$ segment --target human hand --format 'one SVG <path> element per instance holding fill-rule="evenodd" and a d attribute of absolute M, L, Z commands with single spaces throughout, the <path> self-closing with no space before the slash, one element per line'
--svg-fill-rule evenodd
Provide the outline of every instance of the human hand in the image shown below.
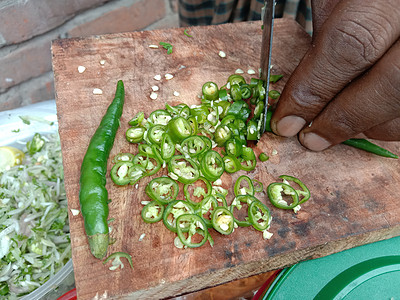
<path fill-rule="evenodd" d="M 320 151 L 353 137 L 364 137 L 382 140 L 400 140 L 400 0 L 382 0 L 378 1 L 354 0 L 316 0 L 312 2 L 314 31 L 312 45 L 288 81 L 283 91 L 271 121 L 272 130 L 277 134 L 283 136 L 293 136 L 299 133 L 299 140 L 306 147 L 315 151 Z"/>

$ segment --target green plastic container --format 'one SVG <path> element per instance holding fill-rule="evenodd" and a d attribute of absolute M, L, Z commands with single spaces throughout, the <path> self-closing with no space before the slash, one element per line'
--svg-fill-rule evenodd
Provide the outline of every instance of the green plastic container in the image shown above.
<path fill-rule="evenodd" d="M 299 263 L 282 271 L 261 299 L 268 300 L 275 300 L 282 299 L 286 300 L 295 299 L 299 299 L 303 300 L 312 299 L 318 300 L 339 299 L 351 300 L 356 299 L 400 299 L 400 237 L 396 237 L 391 239 L 370 244 L 347 250 L 321 258 Z"/>

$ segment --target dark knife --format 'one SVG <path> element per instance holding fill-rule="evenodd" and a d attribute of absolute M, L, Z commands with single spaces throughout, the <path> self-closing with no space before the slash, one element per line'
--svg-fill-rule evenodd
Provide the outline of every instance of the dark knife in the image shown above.
<path fill-rule="evenodd" d="M 262 120 L 259 137 L 261 137 L 261 134 L 265 132 L 268 107 L 268 100 L 269 84 L 271 69 L 271 58 L 272 46 L 273 28 L 275 8 L 275 0 L 265 0 L 265 5 L 263 9 L 262 15 L 263 21 L 262 40 L 261 51 L 261 78 L 264 82 L 265 94 L 265 103 L 264 112 L 262 116 Z"/>

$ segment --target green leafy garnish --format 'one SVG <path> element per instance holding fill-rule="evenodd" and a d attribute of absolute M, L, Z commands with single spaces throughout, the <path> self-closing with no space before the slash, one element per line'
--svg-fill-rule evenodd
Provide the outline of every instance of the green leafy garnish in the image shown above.
<path fill-rule="evenodd" d="M 171 54 L 173 50 L 173 46 L 169 43 L 163 42 L 158 43 L 165 49 L 167 50 L 167 54 Z"/>
<path fill-rule="evenodd" d="M 16 133 L 20 132 L 20 129 L 15 129 L 13 130 L 10 131 Z"/>
<path fill-rule="evenodd" d="M 189 37 L 194 37 L 188 33 L 188 29 L 185 29 L 184 32 L 185 35 Z"/>

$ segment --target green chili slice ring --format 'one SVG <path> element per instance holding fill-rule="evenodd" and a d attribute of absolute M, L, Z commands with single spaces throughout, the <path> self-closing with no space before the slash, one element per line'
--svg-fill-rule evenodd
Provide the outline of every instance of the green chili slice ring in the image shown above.
<path fill-rule="evenodd" d="M 204 155 L 201 160 L 200 165 L 201 172 L 202 172 L 205 178 L 211 181 L 214 181 L 220 178 L 223 173 L 225 169 L 224 165 L 224 161 L 218 152 L 217 152 L 213 150 L 208 150 Z"/>
<path fill-rule="evenodd" d="M 153 175 L 159 171 L 162 165 L 160 160 L 156 157 L 149 157 L 147 158 L 148 162 L 146 168 L 145 166 L 147 174 L 145 175 L 149 176 Z"/>
<path fill-rule="evenodd" d="M 134 164 L 138 164 L 142 166 L 146 169 L 149 164 L 149 158 L 150 156 L 139 153 L 134 157 L 133 162 Z M 155 157 L 155 155 L 152 156 Z"/>
<path fill-rule="evenodd" d="M 192 135 L 196 135 L 198 131 L 198 124 L 197 119 L 193 116 L 189 116 L 187 119 L 187 120 L 190 125 L 192 129 Z"/>
<path fill-rule="evenodd" d="M 203 200 L 199 203 L 197 211 L 197 214 L 203 218 L 208 228 L 212 228 L 212 222 L 211 220 L 212 214 L 216 207 L 219 207 L 218 202 L 214 196 L 210 195 L 208 196 L 203 198 Z"/>
<path fill-rule="evenodd" d="M 146 129 L 143 127 L 132 127 L 126 130 L 126 140 L 131 143 L 138 143 L 142 141 L 143 140 Z"/>
<path fill-rule="evenodd" d="M 234 173 L 240 170 L 241 168 L 241 167 L 240 163 L 236 157 L 229 155 L 227 155 L 223 157 L 224 162 L 225 170 L 227 173 Z"/>
<path fill-rule="evenodd" d="M 146 169 L 141 165 L 137 164 L 134 164 L 133 166 L 129 168 L 128 172 L 128 176 L 130 180 L 129 182 L 131 185 L 136 184 L 139 180 L 147 175 Z"/>
<path fill-rule="evenodd" d="M 275 182 L 270 184 L 267 188 L 267 193 L 270 200 L 273 205 L 278 208 L 285 209 L 292 209 L 299 204 L 299 198 L 298 194 L 294 188 L 289 185 L 284 183 Z M 291 196 L 293 202 L 289 205 L 285 199 L 283 199 L 282 193 L 287 196 Z"/>
<path fill-rule="evenodd" d="M 195 213 L 195 209 L 193 207 L 189 202 L 181 200 L 175 200 L 171 202 L 170 202 L 165 209 L 163 215 L 163 222 L 164 224 L 167 228 L 168 229 L 173 232 L 177 232 L 176 227 L 176 220 L 180 215 L 187 214 L 193 214 Z"/>
<path fill-rule="evenodd" d="M 247 124 L 247 140 L 258 140 L 259 131 L 257 127 L 258 126 L 257 122 L 253 120 L 249 120 Z"/>
<path fill-rule="evenodd" d="M 184 184 L 194 183 L 200 176 L 200 172 L 198 166 L 193 160 L 182 155 L 177 155 L 172 157 L 168 164 L 168 170 L 170 174 L 170 177 Z"/>
<path fill-rule="evenodd" d="M 214 139 L 218 146 L 221 147 L 231 138 L 232 134 L 232 133 L 228 126 L 226 125 L 219 125 L 216 129 L 214 135 Z"/>
<path fill-rule="evenodd" d="M 238 74 L 233 74 L 229 76 L 227 82 L 229 82 L 231 86 L 235 84 L 241 85 L 242 84 L 246 84 L 246 82 L 243 76 Z"/>
<path fill-rule="evenodd" d="M 185 184 L 184 187 L 184 193 L 185 199 L 193 205 L 196 206 L 206 197 L 210 195 L 212 191 L 212 187 L 210 182 L 205 178 L 204 177 L 200 177 L 194 182 L 189 184 Z M 196 185 L 197 182 L 203 182 L 205 187 L 204 189 L 202 186 Z M 195 185 L 192 195 L 191 194 L 189 190 L 190 186 L 191 187 Z M 194 201 L 197 200 L 199 201 Z"/>
<path fill-rule="evenodd" d="M 291 181 L 297 184 L 302 190 L 296 190 L 297 193 L 299 197 L 299 203 L 297 204 L 301 204 L 309 200 L 310 196 L 310 191 L 302 181 L 295 177 L 287 175 L 282 175 L 278 177 L 280 178 L 287 181 Z M 304 197 L 300 199 L 300 196 L 302 196 Z"/>
<path fill-rule="evenodd" d="M 263 190 L 263 183 L 261 181 L 254 179 L 252 179 L 253 184 L 254 188 L 254 191 L 259 193 L 260 192 L 264 191 Z"/>
<path fill-rule="evenodd" d="M 158 110 L 156 110 L 151 113 L 148 119 L 148 121 L 155 125 L 167 125 L 168 123 L 172 118 L 171 114 L 168 111 L 160 109 Z"/>
<path fill-rule="evenodd" d="M 229 139 L 225 144 L 225 150 L 227 154 L 232 156 L 237 157 L 241 156 L 242 152 L 243 146 L 242 142 L 236 137 Z"/>
<path fill-rule="evenodd" d="M 149 128 L 147 133 L 147 137 L 152 144 L 155 144 L 160 145 L 162 140 L 163 135 L 166 131 L 166 127 L 163 125 L 154 125 Z"/>
<path fill-rule="evenodd" d="M 141 124 L 144 119 L 144 112 L 140 112 L 138 113 L 127 123 L 131 126 L 136 126 L 141 125 Z"/>
<path fill-rule="evenodd" d="M 147 144 L 139 144 L 138 149 L 139 154 L 143 155 L 141 156 L 155 157 L 155 155 L 152 150 L 151 145 Z"/>
<path fill-rule="evenodd" d="M 250 195 L 240 195 L 236 197 L 235 197 L 231 204 L 229 208 L 230 211 L 234 217 L 234 220 L 237 225 L 241 227 L 248 227 L 252 225 L 249 220 L 248 217 L 247 213 L 247 209 L 242 209 L 245 204 L 247 206 L 256 198 Z"/>
<path fill-rule="evenodd" d="M 217 100 L 219 97 L 219 90 L 217 84 L 213 82 L 210 81 L 203 84 L 202 89 L 203 98 L 207 100 Z"/>
<path fill-rule="evenodd" d="M 114 183 L 118 185 L 125 185 L 129 183 L 130 182 L 129 173 L 129 169 L 133 167 L 135 163 L 131 162 L 120 161 L 113 166 L 111 170 L 111 178 Z"/>
<path fill-rule="evenodd" d="M 267 206 L 262 203 L 260 200 L 251 202 L 248 208 L 248 214 L 250 223 L 251 223 L 256 230 L 263 231 L 268 229 L 272 220 L 270 212 Z"/>
<path fill-rule="evenodd" d="M 175 200 L 179 192 L 179 185 L 175 181 L 168 177 L 159 177 L 151 180 L 147 185 L 145 189 L 146 194 L 153 200 L 154 200 L 161 204 L 167 204 Z"/>
<path fill-rule="evenodd" d="M 170 136 L 166 133 L 164 133 L 162 137 L 160 146 L 161 150 L 161 156 L 162 160 L 167 161 L 175 154 L 175 144 L 172 140 Z"/>
<path fill-rule="evenodd" d="M 195 157 L 204 152 L 208 147 L 208 143 L 207 145 L 206 140 L 199 136 L 191 136 L 185 139 L 184 139 L 180 145 L 181 152 L 190 156 L 191 157 Z M 211 145 L 211 140 L 210 143 Z"/>
<path fill-rule="evenodd" d="M 170 136 L 173 141 L 179 143 L 184 139 L 192 135 L 192 128 L 189 122 L 185 118 L 181 117 L 175 117 L 168 122 L 167 127 L 167 132 Z"/>
<path fill-rule="evenodd" d="M 236 181 L 234 186 L 234 190 L 235 196 L 242 195 L 250 195 L 254 196 L 255 191 L 252 179 L 245 175 L 241 175 Z M 247 186 L 242 184 L 243 182 L 247 183 Z"/>
<path fill-rule="evenodd" d="M 112 160 L 113 163 L 117 163 L 121 161 L 132 162 L 134 158 L 134 155 L 131 153 L 122 153 L 122 152 L 115 155 Z"/>
<path fill-rule="evenodd" d="M 161 204 L 156 201 L 152 201 L 143 207 L 141 212 L 141 216 L 145 223 L 155 223 L 161 220 L 162 220 L 164 211 L 165 209 L 164 205 Z"/>
<path fill-rule="evenodd" d="M 237 101 L 242 100 L 242 95 L 240 87 L 238 84 L 232 84 L 230 88 L 230 94 L 233 100 L 233 101 Z"/>
<path fill-rule="evenodd" d="M 234 219 L 233 215 L 227 208 L 220 206 L 216 207 L 212 214 L 212 226 L 215 230 L 224 235 L 228 235 L 232 233 L 234 228 Z"/>
<path fill-rule="evenodd" d="M 204 221 L 200 216 L 193 214 L 183 214 L 178 217 L 176 221 L 176 226 L 177 234 L 182 243 L 186 246 L 190 248 L 194 248 L 199 247 L 205 244 L 208 239 L 208 232 L 207 227 Z M 199 242 L 193 241 L 193 239 L 197 239 L 197 235 L 203 236 Z"/>

